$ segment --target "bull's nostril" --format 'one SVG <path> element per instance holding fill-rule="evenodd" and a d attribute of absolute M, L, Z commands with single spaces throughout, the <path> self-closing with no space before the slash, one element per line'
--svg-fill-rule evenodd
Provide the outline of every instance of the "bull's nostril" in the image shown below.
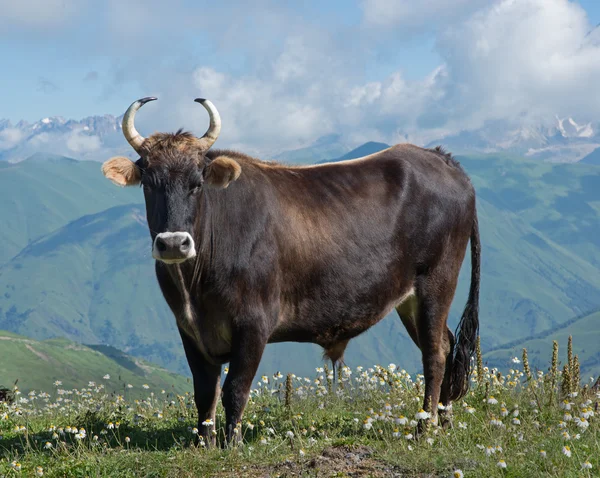
<path fill-rule="evenodd" d="M 160 253 L 166 251 L 166 245 L 163 241 L 163 240 L 159 238 L 156 242 L 156 247 Z"/>
<path fill-rule="evenodd" d="M 191 244 L 190 238 L 188 237 L 187 237 L 182 241 L 181 246 L 184 248 L 189 248 Z"/>

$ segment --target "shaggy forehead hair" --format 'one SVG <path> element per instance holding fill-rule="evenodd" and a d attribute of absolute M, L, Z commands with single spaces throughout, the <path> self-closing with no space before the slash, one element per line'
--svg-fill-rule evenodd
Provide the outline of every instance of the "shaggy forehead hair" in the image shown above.
<path fill-rule="evenodd" d="M 181 156 L 184 155 L 189 159 L 193 158 L 197 160 L 202 152 L 201 145 L 198 139 L 192 133 L 180 130 L 175 133 L 156 133 L 146 138 L 141 147 L 141 154 L 146 160 L 148 166 L 158 163 L 167 163 L 176 160 L 181 160 Z"/>

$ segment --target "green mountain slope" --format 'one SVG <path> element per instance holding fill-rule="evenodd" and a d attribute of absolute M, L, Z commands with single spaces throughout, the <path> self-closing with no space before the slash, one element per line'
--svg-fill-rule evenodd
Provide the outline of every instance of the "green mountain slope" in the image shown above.
<path fill-rule="evenodd" d="M 83 215 L 98 212 L 112 206 L 133 202 L 133 197 L 139 197 L 135 189 L 120 191 L 107 181 L 101 182 L 100 164 L 96 162 L 87 162 L 56 156 L 39 154 L 19 163 L 1 163 L 0 172 L 0 196 L 2 200 L 0 211 L 0 240 L 2 244 L 0 251 L 0 265 L 4 263 L 17 254 L 32 241 Z"/>
<path fill-rule="evenodd" d="M 552 356 L 553 340 L 557 341 L 559 345 L 559 360 L 562 364 L 566 363 L 568 338 L 572 335 L 573 341 L 573 348 L 579 359 L 581 367 L 581 376 L 585 382 L 589 376 L 599 377 L 600 373 L 600 349 L 598 345 L 600 341 L 600 310 L 577 317 L 564 324 L 528 338 L 501 346 L 484 354 L 484 359 L 490 366 L 506 368 L 511 361 L 512 356 L 521 358 L 523 348 L 527 349 L 530 366 L 546 372 Z"/>
<path fill-rule="evenodd" d="M 86 346 L 64 339 L 56 339 L 37 341 L 4 331 L 0 331 L 0 349 L 2 353 L 0 364 L 0 385 L 7 387 L 12 386 L 17 379 L 20 391 L 25 392 L 33 389 L 50 392 L 55 388 L 54 381 L 62 381 L 60 388 L 69 389 L 87 387 L 89 381 L 104 385 L 107 392 L 127 393 L 128 395 L 147 396 L 149 392 L 174 391 L 180 394 L 193 389 L 187 378 L 170 372 L 160 367 L 127 355 L 112 347 Z M 146 391 L 143 387 L 144 383 L 151 388 Z M 102 378 L 108 374 L 110 378 Z M 129 383 L 132 388 L 125 387 Z"/>
<path fill-rule="evenodd" d="M 482 243 L 481 332 L 484 350 L 559 326 L 571 317 L 600 306 L 600 247 L 596 232 L 600 219 L 600 168 L 577 164 L 563 165 L 541 164 L 507 156 L 472 156 L 459 158 L 475 184 L 479 195 L 479 212 Z M 136 203 L 106 208 L 100 212 L 80 217 L 33 242 L 0 268 L 0 328 L 41 339 L 63 336 L 79 342 L 110 344 L 132 355 L 155 362 L 180 373 L 189 373 L 175 324 L 156 283 L 150 251 L 150 241 L 145 219 L 142 194 L 137 188 L 121 189 L 109 185 L 113 194 L 131 199 Z M 345 358 L 349 365 L 393 362 L 410 371 L 420 369 L 420 355 L 394 312 L 379 324 L 350 343 Z M 259 374 L 291 369 L 300 374 L 311 373 L 321 362 L 321 349 L 305 344 L 276 344 L 267 346 Z M 471 257 L 467 254 L 458 289 L 451 311 L 450 326 L 455 327 L 467 297 Z M 90 197 L 101 195 L 106 183 L 95 164 L 96 174 L 86 183 Z M 43 201 L 53 205 L 53 194 L 49 194 Z M 93 205 L 100 210 L 102 199 Z M 14 191 L 20 201 L 27 202 Z"/>
<path fill-rule="evenodd" d="M 581 164 L 555 164 L 525 160 L 521 158 L 504 155 L 458 157 L 461 163 L 473 179 L 479 197 L 491 203 L 503 214 L 509 212 L 515 213 L 525 222 L 543 234 L 549 239 L 577 254 L 585 260 L 600 267 L 600 243 L 597 239 L 600 235 L 600 166 Z M 544 245 L 532 238 L 540 248 Z"/>
<path fill-rule="evenodd" d="M 480 301 L 480 315 L 482 343 L 485 348 L 544 330 L 567 320 L 571 317 L 600 304 L 600 271 L 574 253 L 550 240 L 525 222 L 517 214 L 504 212 L 482 199 L 479 203 L 478 210 L 482 243 L 482 271 Z M 468 258 L 463 265 L 458 291 L 451 310 L 452 317 L 456 319 L 461 312 L 468 290 L 470 270 L 470 262 Z"/>
<path fill-rule="evenodd" d="M 184 372 L 187 368 L 181 360 L 179 339 L 174 322 L 156 284 L 153 261 L 150 256 L 150 238 L 145 223 L 143 206 L 130 205 L 115 207 L 94 215 L 85 216 L 30 245 L 0 270 L 0 328 L 30 336 L 37 339 L 62 336 L 84 343 L 103 343 L 113 345 L 129 353 L 164 365 L 175 371 Z"/>

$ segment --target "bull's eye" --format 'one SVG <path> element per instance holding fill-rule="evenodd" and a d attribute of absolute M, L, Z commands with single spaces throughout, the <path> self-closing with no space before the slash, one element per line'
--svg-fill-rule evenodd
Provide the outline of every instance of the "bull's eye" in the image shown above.
<path fill-rule="evenodd" d="M 195 186 L 190 188 L 189 193 L 191 195 L 193 195 L 200 191 L 200 187 L 199 186 Z"/>

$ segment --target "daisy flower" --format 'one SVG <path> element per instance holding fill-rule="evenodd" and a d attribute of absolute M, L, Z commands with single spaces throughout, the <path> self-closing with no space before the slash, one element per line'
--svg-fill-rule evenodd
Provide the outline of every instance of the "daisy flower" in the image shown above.
<path fill-rule="evenodd" d="M 431 417 L 430 413 L 425 411 L 422 409 L 420 409 L 419 412 L 416 413 L 415 418 L 416 419 L 418 420 L 423 419 L 427 419 Z"/>

